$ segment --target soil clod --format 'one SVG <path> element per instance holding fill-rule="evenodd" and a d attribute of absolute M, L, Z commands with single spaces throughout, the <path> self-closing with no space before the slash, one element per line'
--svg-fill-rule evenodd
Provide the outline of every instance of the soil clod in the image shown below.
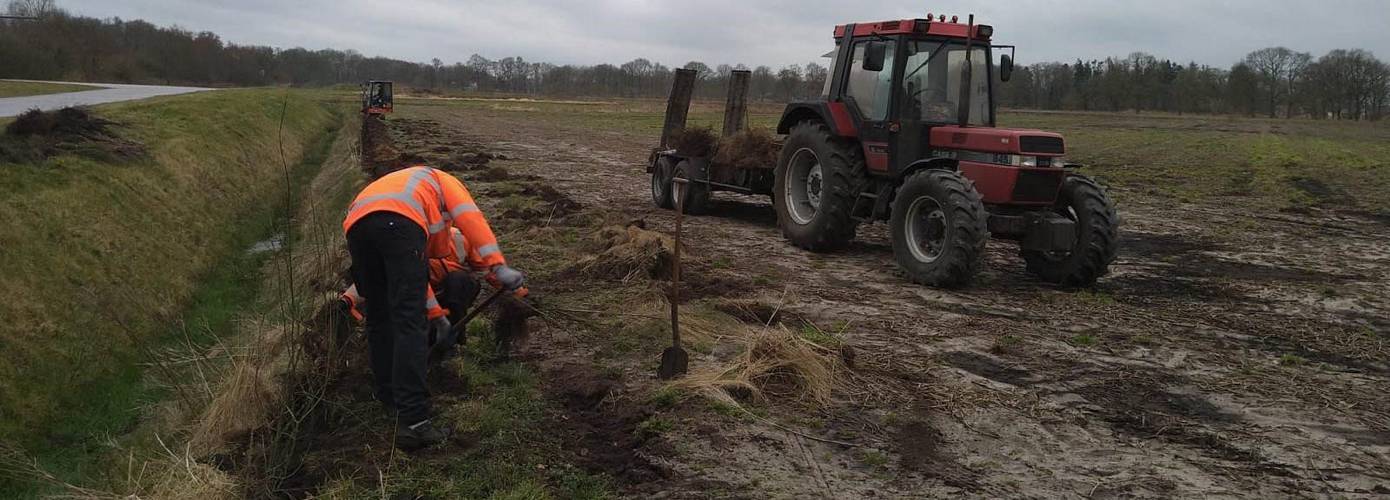
<path fill-rule="evenodd" d="M 5 134 L 0 140 L 0 162 L 17 163 L 32 163 L 63 154 L 72 154 L 100 161 L 119 162 L 130 161 L 144 157 L 147 153 L 143 144 L 119 136 L 113 130 L 117 123 L 98 116 L 85 108 L 67 107 L 54 111 L 28 110 L 5 127 Z"/>

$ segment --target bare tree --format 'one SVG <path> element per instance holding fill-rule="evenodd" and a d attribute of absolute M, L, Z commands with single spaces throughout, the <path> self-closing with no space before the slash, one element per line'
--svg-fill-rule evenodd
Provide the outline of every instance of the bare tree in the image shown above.
<path fill-rule="evenodd" d="M 1266 110 L 1271 118 L 1275 117 L 1281 101 L 1287 100 L 1290 75 L 1297 63 L 1298 58 L 1295 52 L 1285 47 L 1272 47 L 1255 51 L 1247 55 L 1243 62 L 1258 75 L 1259 90 L 1262 94 L 1267 105 Z"/>
<path fill-rule="evenodd" d="M 55 0 L 10 0 L 7 7 L 7 14 L 12 16 L 35 17 L 44 17 L 62 12 L 57 6 Z"/>

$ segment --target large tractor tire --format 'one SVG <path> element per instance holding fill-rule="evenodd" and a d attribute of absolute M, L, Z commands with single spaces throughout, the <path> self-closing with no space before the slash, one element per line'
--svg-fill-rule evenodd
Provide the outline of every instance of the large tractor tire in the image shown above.
<path fill-rule="evenodd" d="M 772 197 L 779 225 L 787 239 L 796 246 L 811 251 L 828 251 L 842 248 L 855 238 L 857 223 L 852 217 L 853 204 L 867 176 L 863 153 L 856 144 L 833 136 L 825 124 L 813 121 L 803 121 L 792 128 L 783 146 L 776 170 Z"/>
<path fill-rule="evenodd" d="M 669 157 L 662 156 L 657 159 L 653 166 L 653 171 L 651 175 L 651 186 L 653 202 L 658 208 L 669 209 L 674 208 L 674 203 L 672 195 L 672 181 L 674 174 L 674 165 Z"/>
<path fill-rule="evenodd" d="M 907 177 L 894 198 L 890 222 L 894 254 L 899 265 L 915 283 L 946 288 L 960 287 L 968 284 L 981 267 L 986 243 L 989 237 L 986 212 L 980 195 L 969 180 L 954 171 L 930 169 L 916 172 Z"/>
<path fill-rule="evenodd" d="M 710 201 L 710 192 L 705 182 L 707 173 L 704 160 L 694 159 L 696 160 L 682 160 L 677 164 L 673 173 L 673 178 L 680 178 L 689 180 L 683 190 L 672 184 L 672 199 L 675 207 L 683 207 L 684 214 L 699 215 L 708 213 Z"/>
<path fill-rule="evenodd" d="M 1025 250 L 1021 252 L 1029 272 L 1048 282 L 1069 287 L 1085 287 L 1093 285 L 1098 279 L 1108 273 L 1108 266 L 1117 255 L 1119 218 L 1112 202 L 1101 186 L 1086 176 L 1072 175 L 1064 179 L 1054 211 L 1076 222 L 1076 240 L 1070 251 L 1056 252 Z"/>

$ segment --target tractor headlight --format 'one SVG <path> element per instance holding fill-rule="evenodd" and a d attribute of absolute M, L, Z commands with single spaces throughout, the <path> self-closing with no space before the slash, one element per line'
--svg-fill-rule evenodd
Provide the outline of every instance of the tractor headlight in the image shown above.
<path fill-rule="evenodd" d="M 1054 166 L 1060 166 L 1065 164 L 1064 159 L 1059 157 L 1004 154 L 993 154 L 993 163 L 1003 165 L 1018 167 L 1039 168 L 1046 168 Z"/>

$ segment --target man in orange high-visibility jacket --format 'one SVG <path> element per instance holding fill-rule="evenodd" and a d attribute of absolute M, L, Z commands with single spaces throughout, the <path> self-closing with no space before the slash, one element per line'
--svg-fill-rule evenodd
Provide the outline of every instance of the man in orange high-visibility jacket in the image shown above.
<path fill-rule="evenodd" d="M 409 450 L 445 441 L 448 435 L 429 422 L 430 404 L 425 379 L 428 354 L 427 327 L 430 320 L 447 322 L 430 286 L 428 258 L 446 256 L 451 248 L 450 226 L 458 228 L 466 242 L 465 260 L 470 267 L 485 271 L 488 281 L 511 291 L 523 287 L 524 274 L 508 266 L 489 225 L 464 185 L 456 177 L 426 166 L 416 166 L 388 173 L 368 184 L 350 206 L 343 225 L 352 262 L 352 276 L 362 296 L 367 299 L 366 325 L 377 398 L 398 413 L 397 444 Z"/>

